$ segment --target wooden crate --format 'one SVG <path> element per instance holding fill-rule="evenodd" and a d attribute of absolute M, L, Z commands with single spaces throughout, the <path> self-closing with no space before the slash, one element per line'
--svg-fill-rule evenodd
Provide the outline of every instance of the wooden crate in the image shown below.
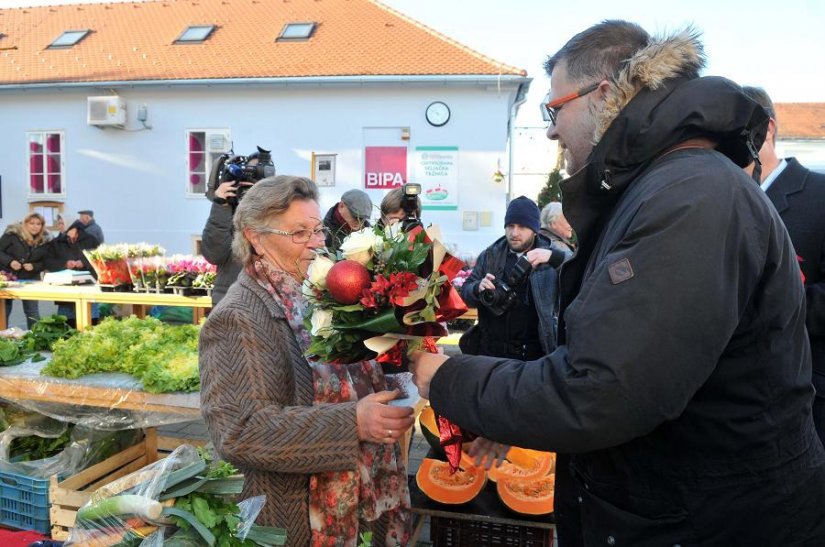
<path fill-rule="evenodd" d="M 182 444 L 190 444 L 194 446 L 201 446 L 205 444 L 205 440 L 183 439 L 156 436 L 154 428 L 146 429 L 146 436 L 143 441 L 109 458 L 62 481 L 58 481 L 56 475 L 49 478 L 50 514 L 52 538 L 56 540 L 65 540 L 68 536 L 69 531 L 74 525 L 77 510 L 87 503 L 92 493 L 99 488 L 146 466 L 164 456 Z"/>

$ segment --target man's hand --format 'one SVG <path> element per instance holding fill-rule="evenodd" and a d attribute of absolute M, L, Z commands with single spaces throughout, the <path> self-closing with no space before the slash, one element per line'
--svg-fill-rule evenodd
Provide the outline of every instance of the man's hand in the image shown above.
<path fill-rule="evenodd" d="M 480 437 L 478 437 L 469 445 L 468 454 L 475 459 L 474 462 L 476 466 L 483 466 L 487 471 L 492 467 L 497 467 L 503 462 L 510 447 L 506 445 Z"/>
<path fill-rule="evenodd" d="M 449 357 L 442 354 L 435 354 L 417 351 L 410 355 L 410 370 L 413 374 L 413 380 L 418 389 L 419 393 L 422 398 L 429 399 L 429 391 L 431 379 L 439 368 Z"/>
<path fill-rule="evenodd" d="M 234 181 L 222 182 L 215 191 L 215 196 L 225 200 L 229 198 L 234 198 L 236 195 L 236 187 Z"/>
<path fill-rule="evenodd" d="M 540 264 L 548 262 L 553 252 L 549 249 L 539 248 L 528 251 L 525 255 L 530 263 L 534 268 Z"/>
<path fill-rule="evenodd" d="M 66 232 L 66 236 L 71 243 L 76 243 L 78 239 L 78 230 L 75 228 L 71 228 Z"/>
<path fill-rule="evenodd" d="M 493 282 L 495 280 L 495 276 L 491 273 L 487 273 L 483 279 L 479 283 L 478 288 L 478 292 L 486 290 L 492 290 L 496 287 Z"/>

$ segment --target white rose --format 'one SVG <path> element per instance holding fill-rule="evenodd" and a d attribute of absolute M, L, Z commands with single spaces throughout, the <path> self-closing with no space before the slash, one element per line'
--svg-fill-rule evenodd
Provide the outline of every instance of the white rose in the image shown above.
<path fill-rule="evenodd" d="M 327 339 L 332 333 L 332 323 L 333 315 L 330 310 L 322 309 L 315 309 L 311 318 L 311 334 L 314 336 L 320 336 Z"/>
<path fill-rule="evenodd" d="M 340 247 L 340 250 L 344 258 L 358 262 L 365 266 L 371 260 L 376 242 L 376 236 L 371 228 L 365 228 L 361 230 L 350 234 L 345 238 Z"/>
<path fill-rule="evenodd" d="M 334 264 L 332 260 L 327 257 L 319 254 L 310 264 L 307 274 L 310 283 L 320 288 L 325 288 L 327 275 Z"/>

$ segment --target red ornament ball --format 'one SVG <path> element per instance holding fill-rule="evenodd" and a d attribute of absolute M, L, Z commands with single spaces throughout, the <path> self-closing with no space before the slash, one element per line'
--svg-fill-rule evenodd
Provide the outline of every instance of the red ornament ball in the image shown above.
<path fill-rule="evenodd" d="M 371 283 L 370 274 L 366 267 L 358 262 L 351 260 L 344 260 L 338 262 L 332 266 L 327 275 L 326 280 L 326 285 L 330 294 L 336 302 L 347 305 L 357 303 L 361 297 L 363 289 L 368 288 Z"/>

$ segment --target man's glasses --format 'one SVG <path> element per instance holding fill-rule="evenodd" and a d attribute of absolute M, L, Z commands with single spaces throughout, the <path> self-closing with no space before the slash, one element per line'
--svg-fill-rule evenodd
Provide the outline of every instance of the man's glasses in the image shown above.
<path fill-rule="evenodd" d="M 290 231 L 285 231 L 273 228 L 263 228 L 256 231 L 262 233 L 269 233 L 284 236 L 291 236 L 293 242 L 297 244 L 306 244 L 314 237 L 320 237 L 325 239 L 328 232 L 328 229 L 324 226 L 320 226 L 313 230 L 305 229 Z"/>
<path fill-rule="evenodd" d="M 596 83 L 580 89 L 573 93 L 549 102 L 550 92 L 546 95 L 540 106 L 542 117 L 545 122 L 549 122 L 555 125 L 557 119 L 558 113 L 565 104 L 590 93 L 594 91 L 599 87 L 600 83 Z"/>

